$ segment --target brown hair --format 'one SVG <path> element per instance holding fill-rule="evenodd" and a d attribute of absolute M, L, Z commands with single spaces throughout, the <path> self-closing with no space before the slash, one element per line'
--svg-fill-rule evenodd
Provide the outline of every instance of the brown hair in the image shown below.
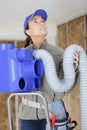
<path fill-rule="evenodd" d="M 25 34 L 27 37 L 25 40 L 25 46 L 24 47 L 30 46 L 29 45 L 30 43 L 33 44 L 31 37 L 25 33 Z M 26 30 L 30 28 L 29 27 L 27 24 Z"/>
<path fill-rule="evenodd" d="M 32 40 L 30 36 L 26 36 L 28 37 L 25 39 L 25 46 L 23 47 L 27 47 L 30 43 L 33 44 Z"/>

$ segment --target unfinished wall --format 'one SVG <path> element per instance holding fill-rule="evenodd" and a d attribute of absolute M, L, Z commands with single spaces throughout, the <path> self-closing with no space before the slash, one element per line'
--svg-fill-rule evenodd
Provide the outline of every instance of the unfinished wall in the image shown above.
<path fill-rule="evenodd" d="M 63 24 L 59 26 L 58 27 L 58 33 L 57 31 L 58 35 L 58 46 L 64 49 L 67 47 L 67 24 Z"/>
<path fill-rule="evenodd" d="M 65 49 L 68 46 L 72 44 L 77 44 L 84 48 L 86 51 L 87 45 L 86 46 L 87 42 L 85 39 L 87 39 L 87 16 L 83 16 L 78 18 L 77 18 L 73 20 L 70 20 L 69 22 L 58 26 L 58 46 L 59 46 Z M 81 130 L 80 121 L 80 90 L 79 77 L 75 86 L 71 91 L 71 92 L 65 94 L 65 97 L 63 99 L 65 103 L 67 109 L 70 114 L 70 115 L 72 118 L 72 119 L 76 120 L 78 124 L 76 128 L 74 129 L 77 130 Z"/>

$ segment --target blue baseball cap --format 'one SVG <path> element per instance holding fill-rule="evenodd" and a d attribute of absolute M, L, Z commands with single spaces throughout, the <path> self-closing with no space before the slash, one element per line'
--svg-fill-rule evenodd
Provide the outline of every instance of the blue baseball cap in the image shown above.
<path fill-rule="evenodd" d="M 47 17 L 47 12 L 46 11 L 42 9 L 39 9 L 37 10 L 33 13 L 26 17 L 25 21 L 24 22 L 24 33 L 25 33 L 27 26 L 31 19 L 35 16 L 41 16 L 46 22 L 48 15 Z"/>

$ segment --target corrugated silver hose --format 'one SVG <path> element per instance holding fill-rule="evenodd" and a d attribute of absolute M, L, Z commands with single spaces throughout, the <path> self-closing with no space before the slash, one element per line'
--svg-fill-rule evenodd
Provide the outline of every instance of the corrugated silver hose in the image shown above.
<path fill-rule="evenodd" d="M 33 54 L 36 59 L 41 59 L 43 63 L 46 77 L 47 80 L 49 85 L 51 88 L 52 89 L 57 92 L 66 92 L 70 90 L 72 88 L 75 81 L 75 76 L 74 61 L 73 63 L 74 59 L 74 53 L 77 52 L 79 53 L 79 65 L 78 70 L 80 74 L 80 95 L 81 111 L 81 130 L 87 130 L 87 57 L 84 50 L 80 46 L 76 45 L 72 45 L 68 47 L 67 47 L 64 53 L 63 64 L 64 77 L 61 81 L 58 77 L 56 71 L 54 62 L 52 56 L 45 50 L 34 50 Z"/>

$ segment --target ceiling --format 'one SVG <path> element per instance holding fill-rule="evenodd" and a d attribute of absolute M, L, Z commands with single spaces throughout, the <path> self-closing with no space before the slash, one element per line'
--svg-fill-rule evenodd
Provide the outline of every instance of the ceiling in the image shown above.
<path fill-rule="evenodd" d="M 8 32 L 11 36 L 14 32 L 14 37 L 16 34 L 21 35 L 18 33 L 22 32 L 23 34 L 23 23 L 26 16 L 31 13 L 35 11 L 34 10 L 41 8 L 46 10 L 48 13 L 48 21 L 47 19 L 48 24 L 57 24 L 55 25 L 61 24 L 65 22 L 69 21 L 69 20 L 79 16 L 87 14 L 87 0 L 0 0 L 0 32 L 0 38 L 1 40 L 4 34 L 4 37 L 7 36 Z"/>

